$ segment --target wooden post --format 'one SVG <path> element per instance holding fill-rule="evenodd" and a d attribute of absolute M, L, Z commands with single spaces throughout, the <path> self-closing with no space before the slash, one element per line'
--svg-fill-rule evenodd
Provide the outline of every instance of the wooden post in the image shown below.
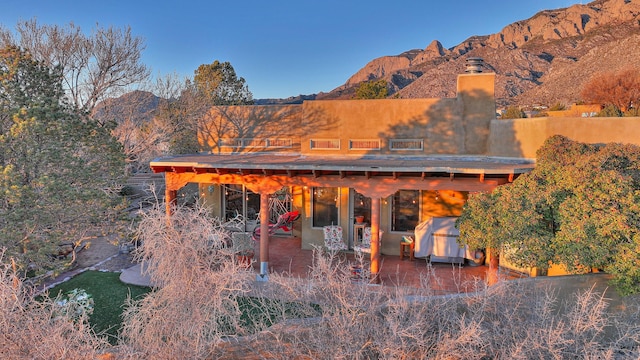
<path fill-rule="evenodd" d="M 370 256 L 371 264 L 370 270 L 371 274 L 371 283 L 380 283 L 379 275 L 380 267 L 380 234 L 379 230 L 380 226 L 380 209 L 381 203 L 380 198 L 374 196 L 371 200 L 371 252 Z"/>
<path fill-rule="evenodd" d="M 260 272 L 256 279 L 259 281 L 267 281 L 268 279 L 269 246 L 269 193 L 264 191 L 260 193 L 260 257 Z"/>

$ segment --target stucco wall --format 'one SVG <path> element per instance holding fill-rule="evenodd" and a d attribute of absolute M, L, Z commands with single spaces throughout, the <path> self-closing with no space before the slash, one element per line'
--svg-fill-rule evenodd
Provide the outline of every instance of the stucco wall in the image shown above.
<path fill-rule="evenodd" d="M 537 150 L 544 144 L 545 140 L 554 135 L 562 135 L 576 141 L 591 143 L 603 143 L 614 142 L 640 145 L 640 117 L 590 118 L 575 117 L 557 118 L 542 117 L 536 118 L 501 120 L 491 120 L 488 155 L 510 157 L 535 158 Z"/>
<path fill-rule="evenodd" d="M 431 153 L 458 154 L 464 151 L 463 133 L 461 112 L 455 99 L 378 99 L 374 100 L 350 100 L 310 101 L 304 103 L 304 122 L 314 123 L 317 127 L 315 132 L 305 134 L 301 143 L 301 153 L 316 155 L 329 154 L 355 155 L 368 153 L 375 154 L 418 154 Z M 388 147 L 388 139 L 424 139 L 424 151 L 390 151 Z M 349 149 L 349 140 L 380 140 L 380 150 Z M 310 145 L 311 140 L 322 140 L 340 139 L 340 149 L 312 149 Z"/>
<path fill-rule="evenodd" d="M 462 74 L 457 77 L 457 98 L 462 112 L 464 148 L 464 154 L 487 154 L 487 144 L 489 136 L 490 122 L 496 118 L 495 95 L 495 73 L 478 73 L 476 74 Z"/>
<path fill-rule="evenodd" d="M 416 155 L 433 154 L 486 154 L 490 120 L 495 119 L 495 105 L 494 92 L 495 74 L 490 73 L 460 74 L 457 81 L 457 97 L 440 99 L 393 99 L 305 101 L 302 105 L 235 106 L 215 106 L 199 123 L 199 141 L 205 151 L 216 152 L 248 152 L 261 151 L 300 152 L 311 155 L 355 155 L 372 154 Z M 390 149 L 389 139 L 404 140 L 416 139 L 422 142 L 422 148 L 406 150 Z M 314 148 L 310 145 L 312 140 L 338 140 L 339 146 L 335 148 Z M 350 145 L 354 142 L 368 142 L 376 143 L 380 146 L 365 148 Z M 284 139 L 290 139 L 291 147 L 269 146 Z M 219 147 L 219 139 L 224 146 Z"/>

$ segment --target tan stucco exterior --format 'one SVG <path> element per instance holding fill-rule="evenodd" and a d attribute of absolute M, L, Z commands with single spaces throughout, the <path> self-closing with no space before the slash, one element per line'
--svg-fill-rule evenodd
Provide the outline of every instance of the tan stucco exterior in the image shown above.
<path fill-rule="evenodd" d="M 495 156 L 526 158 L 536 158 L 536 152 L 550 136 L 563 135 L 575 141 L 590 143 L 626 143 L 640 145 L 640 117 L 594 118 L 571 117 L 543 117 L 535 118 L 504 120 L 491 120 L 488 150 L 488 155 Z"/>
<path fill-rule="evenodd" d="M 312 227 L 311 192 L 314 187 L 338 187 L 340 193 L 336 199 L 339 209 L 338 224 L 343 227 L 345 241 L 351 242 L 354 215 L 350 210 L 350 192 L 356 191 L 371 198 L 377 212 L 371 214 L 373 227 L 384 231 L 378 254 L 398 255 L 400 238 L 412 232 L 390 232 L 391 196 L 398 190 L 419 190 L 420 223 L 434 216 L 459 216 L 469 192 L 487 191 L 513 180 L 534 167 L 527 159 L 534 159 L 537 151 L 548 137 L 559 134 L 577 141 L 593 143 L 616 142 L 640 144 L 640 118 L 539 118 L 508 120 L 495 120 L 494 74 L 477 73 L 458 75 L 456 99 L 404 99 L 308 101 L 300 105 L 266 106 L 230 106 L 213 108 L 200 124 L 199 137 L 204 153 L 151 162 L 155 172 L 166 172 L 168 199 L 175 195 L 175 191 L 188 182 L 198 183 L 202 200 L 210 206 L 214 215 L 223 217 L 221 184 L 241 184 L 264 199 L 284 186 L 291 189 L 293 207 L 302 215 L 294 226 L 294 235 L 302 237 L 302 248 L 307 249 L 323 245 L 322 229 Z M 502 159 L 516 162 L 503 167 Z M 409 167 L 402 162 L 408 158 L 413 159 Z M 375 261 L 372 254 L 372 273 Z"/>
<path fill-rule="evenodd" d="M 458 75 L 458 98 L 442 99 L 390 99 L 307 101 L 300 105 L 264 106 L 229 106 L 213 108 L 200 124 L 199 138 L 202 145 L 209 152 L 237 153 L 260 151 L 296 152 L 307 155 L 403 155 L 448 154 L 453 155 L 486 153 L 490 121 L 495 118 L 494 84 L 496 74 L 488 73 Z M 404 150 L 390 147 L 391 140 L 419 139 L 422 143 L 422 149 Z M 334 141 L 337 145 L 332 148 L 311 146 L 312 141 Z M 363 148 L 353 146 L 354 142 L 377 142 L 378 146 Z M 263 146 L 271 141 L 283 144 L 285 139 L 290 139 L 291 146 Z M 218 147 L 221 138 L 228 146 Z M 245 146 L 229 146 L 241 143 Z"/>

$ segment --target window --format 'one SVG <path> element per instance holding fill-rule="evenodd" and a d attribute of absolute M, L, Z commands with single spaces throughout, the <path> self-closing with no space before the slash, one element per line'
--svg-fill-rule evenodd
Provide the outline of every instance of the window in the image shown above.
<path fill-rule="evenodd" d="M 338 139 L 311 139 L 310 142 L 310 148 L 314 150 L 325 150 L 340 149 L 340 140 Z"/>
<path fill-rule="evenodd" d="M 339 193 L 338 188 L 312 188 L 312 203 L 313 223 L 313 227 L 321 227 L 329 225 L 338 225 L 338 209 Z"/>
<path fill-rule="evenodd" d="M 291 148 L 293 143 L 292 139 L 288 138 L 275 138 L 271 139 L 251 138 L 230 138 L 226 139 L 219 139 L 219 147 L 230 148 Z"/>
<path fill-rule="evenodd" d="M 353 140 L 349 140 L 349 150 L 380 150 L 380 140 L 378 139 L 361 139 L 355 140 L 351 139 Z"/>
<path fill-rule="evenodd" d="M 275 138 L 271 139 L 268 139 L 268 147 L 275 148 L 273 147 L 284 148 L 291 148 L 293 143 L 292 139 L 288 138 Z"/>
<path fill-rule="evenodd" d="M 407 150 L 420 151 L 424 149 L 424 144 L 422 139 L 389 139 L 389 146 L 390 150 Z"/>
<path fill-rule="evenodd" d="M 238 215 L 242 216 L 247 220 L 256 220 L 260 209 L 260 195 L 253 192 L 241 185 L 235 184 L 228 184 L 223 186 L 224 194 L 224 206 L 225 204 L 224 216 L 225 220 L 229 220 Z"/>
<path fill-rule="evenodd" d="M 414 231 L 415 227 L 418 226 L 420 210 L 420 190 L 399 190 L 393 195 L 392 202 L 392 222 L 391 231 L 406 232 Z"/>
<path fill-rule="evenodd" d="M 371 198 L 363 195 L 354 190 L 353 191 L 353 212 L 354 218 L 358 216 L 363 216 L 363 221 L 367 223 L 371 223 Z"/>

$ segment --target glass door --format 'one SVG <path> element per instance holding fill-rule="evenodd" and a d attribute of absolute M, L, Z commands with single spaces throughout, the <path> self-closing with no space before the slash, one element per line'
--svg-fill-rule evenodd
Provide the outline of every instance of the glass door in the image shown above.
<path fill-rule="evenodd" d="M 228 184 L 224 186 L 224 219 L 229 220 L 240 214 L 245 220 L 245 231 L 253 231 L 255 227 L 259 225 L 260 199 L 260 194 L 253 192 L 242 185 L 236 184 Z M 277 222 L 279 216 L 292 210 L 291 192 L 288 186 L 281 189 L 269 197 L 269 222 L 273 224 Z M 286 231 L 279 229 L 275 232 L 282 235 L 287 234 L 292 234 L 292 230 Z"/>
<path fill-rule="evenodd" d="M 253 231 L 257 223 L 257 219 L 260 208 L 260 195 L 253 192 L 241 185 L 237 184 L 228 184 L 223 186 L 224 192 L 224 219 L 229 220 L 239 215 L 245 219 L 245 231 Z"/>
<path fill-rule="evenodd" d="M 350 213 L 349 240 L 349 248 L 351 249 L 362 240 L 362 236 L 364 232 L 364 228 L 371 225 L 371 198 L 365 196 L 359 193 L 355 189 L 350 189 L 349 195 L 350 203 L 349 209 Z"/>

